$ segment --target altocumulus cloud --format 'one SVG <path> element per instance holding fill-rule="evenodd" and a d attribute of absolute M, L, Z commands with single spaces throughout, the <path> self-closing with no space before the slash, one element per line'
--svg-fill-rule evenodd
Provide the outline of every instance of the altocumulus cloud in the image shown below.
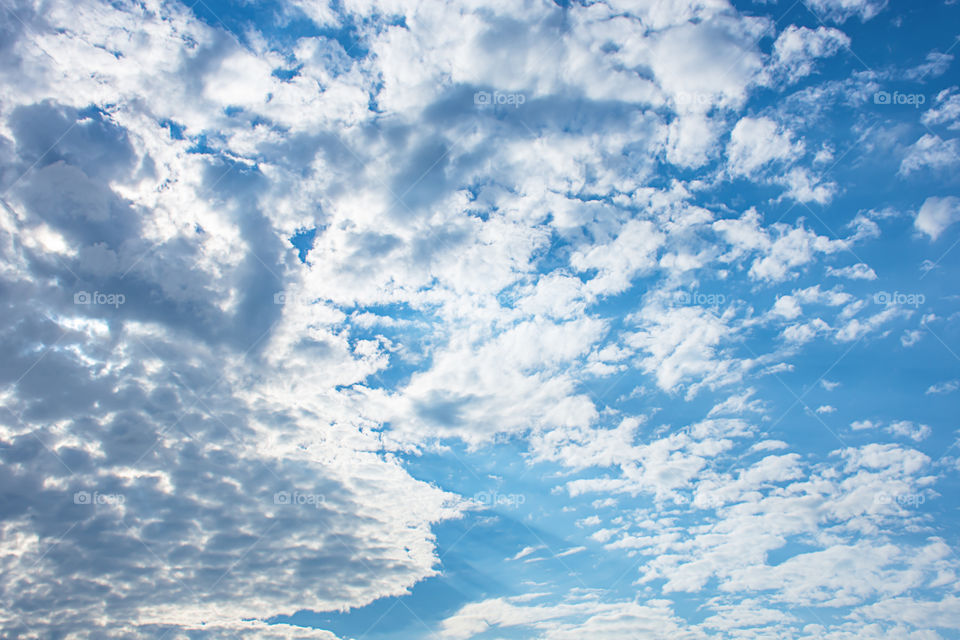
<path fill-rule="evenodd" d="M 952 54 L 958 5 L 924 8 L 877 0 L 811 0 L 807 2 L 417 2 L 393 1 L 211 3 L 12 0 L 3 4 L 0 75 L 0 383 L 0 636 L 20 638 L 397 638 L 404 637 L 928 639 L 957 637 L 956 422 L 951 408 L 960 338 L 955 283 L 960 115 Z"/>

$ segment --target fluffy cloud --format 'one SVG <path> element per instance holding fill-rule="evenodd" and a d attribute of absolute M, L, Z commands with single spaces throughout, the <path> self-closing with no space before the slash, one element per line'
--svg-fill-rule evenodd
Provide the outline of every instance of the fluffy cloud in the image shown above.
<path fill-rule="evenodd" d="M 727 148 L 728 168 L 733 175 L 746 177 L 755 176 L 763 170 L 771 168 L 771 164 L 788 162 L 798 157 L 803 151 L 803 142 L 793 140 L 793 135 L 768 117 L 755 118 L 747 117 L 740 120 L 733 128 Z"/>
<path fill-rule="evenodd" d="M 640 362 L 645 371 L 655 375 L 658 387 L 665 390 L 673 390 L 683 383 L 696 382 L 689 390 L 693 394 L 699 386 L 705 384 L 711 385 L 732 381 L 738 377 L 736 361 L 726 357 L 718 350 L 718 346 L 729 338 L 731 331 L 726 317 L 716 315 L 700 307 L 684 307 L 664 310 L 654 306 L 645 308 L 636 319 L 642 328 L 627 337 L 627 343 L 646 354 Z"/>
<path fill-rule="evenodd" d="M 553 640 L 571 640 L 588 631 L 592 637 L 606 639 L 620 638 L 626 635 L 644 635 L 654 633 L 667 633 L 676 638 L 703 638 L 703 633 L 688 629 L 673 611 L 668 600 L 653 600 L 642 604 L 634 602 L 617 602 L 607 603 L 589 598 L 557 605 L 532 605 L 516 604 L 504 599 L 492 599 L 466 605 L 443 622 L 442 637 L 457 640 L 464 640 L 492 630 L 524 628 L 541 638 Z"/>
<path fill-rule="evenodd" d="M 936 240 L 946 228 L 960 220 L 960 198 L 952 196 L 945 197 L 928 197 L 918 211 L 914 220 L 914 225 L 917 230 L 927 235 L 931 241 Z"/>
<path fill-rule="evenodd" d="M 960 129 L 960 94 L 955 86 L 944 90 L 937 94 L 933 106 L 924 112 L 922 116 L 922 120 L 925 124 L 930 125 L 945 124 L 949 129 L 954 130 Z"/>
<path fill-rule="evenodd" d="M 927 168 L 937 171 L 948 169 L 960 163 L 960 139 L 943 140 L 933 134 L 925 134 L 915 144 L 911 146 L 907 154 L 902 161 L 899 172 L 903 175 L 908 175 L 922 169 Z"/>
<path fill-rule="evenodd" d="M 594 294 L 619 293 L 626 289 L 635 275 L 644 270 L 648 270 L 656 264 L 656 252 L 663 242 L 664 237 L 651 222 L 631 220 L 619 232 L 613 242 L 593 245 L 589 251 L 575 253 L 570 260 L 571 265 L 580 271 L 597 270 L 597 275 L 586 284 L 586 289 Z"/>
<path fill-rule="evenodd" d="M 814 29 L 789 25 L 777 38 L 773 46 L 773 55 L 778 65 L 791 82 L 813 73 L 816 59 L 835 55 L 840 48 L 849 46 L 851 40 L 840 30 L 822 26 Z"/>
<path fill-rule="evenodd" d="M 793 269 L 808 264 L 818 253 L 831 254 L 846 248 L 846 241 L 839 239 L 833 240 L 825 236 L 821 236 L 801 226 L 793 228 L 783 224 L 775 224 L 762 229 L 759 215 L 754 211 L 748 211 L 739 218 L 719 220 L 713 224 L 713 228 L 731 246 L 731 250 L 723 258 L 734 261 L 744 254 L 756 252 L 760 254 L 753 262 L 749 270 L 749 276 L 756 280 L 782 281 L 794 276 Z"/>

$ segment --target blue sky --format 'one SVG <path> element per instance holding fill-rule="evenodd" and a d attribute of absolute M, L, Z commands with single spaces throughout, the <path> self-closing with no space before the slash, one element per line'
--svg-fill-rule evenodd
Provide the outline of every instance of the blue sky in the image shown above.
<path fill-rule="evenodd" d="M 883 0 L 407 2 L 403 0 L 128 2 L 10 0 L 0 8 L 0 295 L 5 321 L 0 332 L 0 636 L 15 638 L 260 638 L 497 640 L 782 638 L 812 640 L 960 638 L 957 406 L 960 395 L 960 76 L 956 60 L 960 3 Z"/>

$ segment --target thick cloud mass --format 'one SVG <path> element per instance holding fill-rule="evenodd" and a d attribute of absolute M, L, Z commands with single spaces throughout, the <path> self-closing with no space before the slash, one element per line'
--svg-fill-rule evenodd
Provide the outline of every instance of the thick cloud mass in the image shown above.
<path fill-rule="evenodd" d="M 957 606 L 955 401 L 958 342 L 955 286 L 960 112 L 950 39 L 895 60 L 858 54 L 857 34 L 916 26 L 881 0 L 812 0 L 798 4 L 717 0 L 606 2 L 353 0 L 280 4 L 20 0 L 2 7 L 0 93 L 0 636 L 15 638 L 353 638 L 296 612 L 346 613 L 383 600 L 406 603 L 427 578 L 454 580 L 462 566 L 444 560 L 437 530 L 466 521 L 454 543 L 482 555 L 471 531 L 500 521 L 538 537 L 521 544 L 500 530 L 495 561 L 476 560 L 475 591 L 463 587 L 418 628 L 381 631 L 441 638 L 951 638 L 960 632 Z M 458 489 L 447 463 L 479 482 L 495 479 L 504 496 Z M 479 453 L 503 467 L 477 472 L 460 457 Z M 359 625 L 373 631 L 389 610 Z"/>

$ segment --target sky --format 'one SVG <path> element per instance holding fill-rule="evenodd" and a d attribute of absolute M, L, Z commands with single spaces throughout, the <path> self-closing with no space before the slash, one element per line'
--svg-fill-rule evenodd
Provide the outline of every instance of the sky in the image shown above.
<path fill-rule="evenodd" d="M 28 639 L 615 640 L 930 640 L 960 638 L 960 248 L 960 2 L 949 0 L 0 0 L 0 637 Z"/>

